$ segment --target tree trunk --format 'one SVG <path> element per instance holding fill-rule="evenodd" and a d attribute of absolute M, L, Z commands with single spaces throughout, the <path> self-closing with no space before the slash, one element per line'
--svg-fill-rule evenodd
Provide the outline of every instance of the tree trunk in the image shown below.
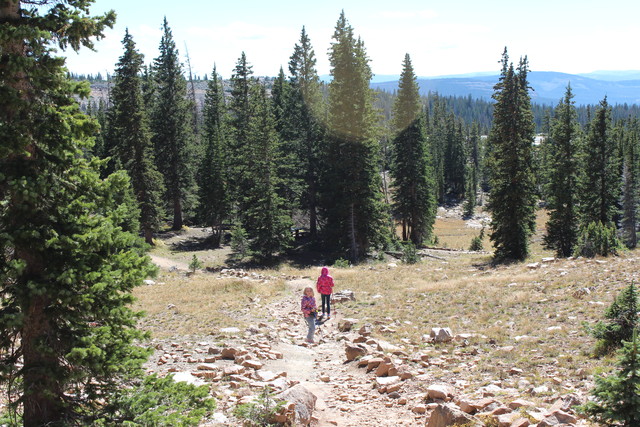
<path fill-rule="evenodd" d="M 174 197 L 173 208 L 174 214 L 173 221 L 173 225 L 172 230 L 177 231 L 181 230 L 183 225 L 182 208 L 180 197 Z"/>
<path fill-rule="evenodd" d="M 154 245 L 153 240 L 153 231 L 152 229 L 148 227 L 144 227 L 143 233 L 144 233 L 145 242 L 150 245 Z"/>
<path fill-rule="evenodd" d="M 359 253 L 356 236 L 356 232 L 355 225 L 356 227 L 355 208 L 353 202 L 350 206 L 349 227 L 350 240 L 351 240 L 350 244 L 351 248 L 352 261 L 355 263 L 357 262 L 359 257 Z"/>
<path fill-rule="evenodd" d="M 21 335 L 23 351 L 24 368 L 24 398 L 23 402 L 24 406 L 23 422 L 25 426 L 40 426 L 52 424 L 54 425 L 63 418 L 63 393 L 53 370 L 58 367 L 58 359 L 50 352 L 44 352 L 41 348 L 45 343 L 50 346 L 55 346 L 55 342 L 51 342 L 52 326 L 45 312 L 48 305 L 48 298 L 44 295 L 31 300 L 28 305 Z"/>

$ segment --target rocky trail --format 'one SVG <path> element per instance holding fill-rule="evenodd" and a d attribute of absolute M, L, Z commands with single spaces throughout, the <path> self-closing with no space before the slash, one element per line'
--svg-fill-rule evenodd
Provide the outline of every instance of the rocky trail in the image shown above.
<path fill-rule="evenodd" d="M 257 299 L 251 301 L 248 313 L 241 316 L 251 325 L 243 330 L 236 327 L 221 328 L 203 336 L 154 341 L 156 351 L 147 366 L 149 372 L 173 373 L 176 379 L 197 384 L 210 384 L 218 403 L 218 413 L 204 425 L 243 425 L 232 413 L 239 404 L 254 402 L 266 386 L 287 403 L 275 419 L 296 425 L 327 426 L 353 426 L 422 425 L 440 427 L 457 424 L 509 427 L 585 426 L 590 424 L 576 415 L 575 406 L 584 402 L 585 396 L 580 391 L 567 387 L 535 388 L 518 379 L 518 368 L 510 371 L 511 378 L 497 379 L 474 389 L 465 379 L 465 370 L 472 371 L 478 360 L 478 350 L 467 343 L 468 335 L 452 336 L 449 330 L 434 328 L 424 341 L 445 341 L 451 345 L 437 347 L 400 339 L 403 344 L 396 346 L 378 337 L 394 333 L 393 319 L 368 320 L 371 324 L 342 316 L 340 302 L 335 302 L 332 318 L 316 329 L 316 344 L 305 344 L 306 325 L 300 311 L 299 302 L 303 289 L 315 283 L 309 278 L 296 277 L 286 279 L 287 291 L 281 300 L 267 304 Z M 252 281 L 250 273 L 223 270 L 213 274 L 243 276 Z M 343 299 L 354 297 L 345 292 Z"/>

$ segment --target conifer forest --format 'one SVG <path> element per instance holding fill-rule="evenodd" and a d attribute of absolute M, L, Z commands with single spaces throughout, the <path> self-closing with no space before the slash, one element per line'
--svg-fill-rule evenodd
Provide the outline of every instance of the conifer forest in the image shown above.
<path fill-rule="evenodd" d="M 397 66 L 401 76 L 395 93 L 372 90 L 372 71 L 366 45 L 343 12 L 338 13 L 328 52 L 318 52 L 302 24 L 298 40 L 291 40 L 290 62 L 268 77 L 254 75 L 251 58 L 240 52 L 233 70 L 212 69 L 205 77 L 194 77 L 176 44 L 169 15 L 164 19 L 156 57 L 145 58 L 136 47 L 136 33 L 122 33 L 121 55 L 111 75 L 80 76 L 67 69 L 58 51 L 90 48 L 116 20 L 113 12 L 91 17 L 91 0 L 39 1 L 3 0 L 0 5 L 0 384 L 8 385 L 24 426 L 119 425 L 126 396 L 120 394 L 121 385 L 139 378 L 149 351 L 135 344 L 146 335 L 135 327 L 141 314 L 131 307 L 131 291 L 155 270 L 146 254 L 160 232 L 196 226 L 210 230 L 206 244 L 212 248 L 230 244 L 257 265 L 275 265 L 286 260 L 292 251 L 313 251 L 329 264 L 341 259 L 357 266 L 377 253 L 438 245 L 433 229 L 438 207 L 461 204 L 468 218 L 480 207 L 492 217 L 488 229 L 493 263 L 525 261 L 528 257 L 538 208 L 548 212 L 544 245 L 559 257 L 606 255 L 637 245 L 640 192 L 640 122 L 636 106 L 624 109 L 603 98 L 598 105 L 576 106 L 573 97 L 578 88 L 569 87 L 554 107 L 532 104 L 528 76 L 533 57 L 510 58 L 507 48 L 495 54 L 499 73 L 491 102 L 420 92 L 409 52 Z M 316 68 L 317 56 L 327 54 L 331 68 L 330 82 L 321 81 Z M 106 97 L 89 96 L 96 81 L 109 87 Z"/>

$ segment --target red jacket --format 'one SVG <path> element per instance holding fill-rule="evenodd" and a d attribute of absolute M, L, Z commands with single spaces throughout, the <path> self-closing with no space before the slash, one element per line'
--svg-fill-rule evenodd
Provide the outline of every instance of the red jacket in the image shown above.
<path fill-rule="evenodd" d="M 321 276 L 318 278 L 316 286 L 317 291 L 321 294 L 328 295 L 332 295 L 332 290 L 334 286 L 333 278 L 328 275 L 328 267 L 323 267 L 321 271 Z"/>

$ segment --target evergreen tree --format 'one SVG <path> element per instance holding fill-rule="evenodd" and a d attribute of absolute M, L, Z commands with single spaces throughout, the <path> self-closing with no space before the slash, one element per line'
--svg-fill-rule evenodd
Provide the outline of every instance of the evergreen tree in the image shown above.
<path fill-rule="evenodd" d="M 547 173 L 549 182 L 547 192 L 549 219 L 546 226 L 547 233 L 544 239 L 546 248 L 554 249 L 559 256 L 567 257 L 572 255 L 578 238 L 577 195 L 577 183 L 578 167 L 577 163 L 578 145 L 580 130 L 578 125 L 571 87 L 567 86 L 564 98 L 557 105 L 550 126 L 550 134 L 547 142 L 548 160 L 549 164 Z"/>
<path fill-rule="evenodd" d="M 250 103 L 251 113 L 248 127 L 249 163 L 254 166 L 248 171 L 247 181 L 251 182 L 251 186 L 245 189 L 244 204 L 247 208 L 243 216 L 243 225 L 249 237 L 251 250 L 260 258 L 268 260 L 275 254 L 288 247 L 292 237 L 291 232 L 291 220 L 286 211 L 284 201 L 277 193 L 278 179 L 276 172 L 276 167 L 278 160 L 276 156 L 278 142 L 274 122 L 273 114 L 263 85 L 254 85 L 251 89 Z"/>
<path fill-rule="evenodd" d="M 372 245 L 384 243 L 388 220 L 382 201 L 380 177 L 378 169 L 378 148 L 376 138 L 376 116 L 373 106 L 373 93 L 368 84 L 372 76 L 363 42 L 354 37 L 353 30 L 342 12 L 337 22 L 330 50 L 330 61 L 333 80 L 329 86 L 328 143 L 325 163 L 327 168 L 324 178 L 324 207 L 326 218 L 326 236 L 331 245 L 338 250 L 346 250 L 350 259 L 355 263 L 364 256 Z"/>
<path fill-rule="evenodd" d="M 583 227 L 593 222 L 602 224 L 606 226 L 613 223 L 615 215 L 619 212 L 617 206 L 620 193 L 620 182 L 618 158 L 616 154 L 616 148 L 611 135 L 611 109 L 605 97 L 600 103 L 589 125 L 582 153 L 582 172 L 579 183 L 580 223 Z"/>
<path fill-rule="evenodd" d="M 288 105 L 286 112 L 290 132 L 284 136 L 293 140 L 293 148 L 294 156 L 297 161 L 298 178 L 302 187 L 300 199 L 300 205 L 308 212 L 310 234 L 316 237 L 318 226 L 318 211 L 320 184 L 320 160 L 323 147 L 324 135 L 320 121 L 323 116 L 322 105 L 322 96 L 320 82 L 316 69 L 316 57 L 309 38 L 303 26 L 299 42 L 295 46 L 289 62 L 290 82 L 290 93 Z"/>
<path fill-rule="evenodd" d="M 26 426 L 91 424 L 124 378 L 141 371 L 140 367 L 148 352 L 133 342 L 142 336 L 135 328 L 137 314 L 128 307 L 133 299 L 131 291 L 152 269 L 138 238 L 137 212 L 126 175 L 121 172 L 101 180 L 97 169 L 104 163 L 81 155 L 91 148 L 91 135 L 97 130 L 94 122 L 81 113 L 74 97 L 88 97 L 89 86 L 66 80 L 63 59 L 55 56 L 53 42 L 62 48 L 92 47 L 92 37 L 100 38 L 105 28 L 113 25 L 115 14 L 111 11 L 97 18 L 87 15 L 91 1 L 41 2 L 38 8 L 15 0 L 0 3 L 0 95 L 0 126 L 4 140 L 0 146 L 0 333 L 0 381 L 10 389 L 11 411 L 22 410 L 22 421 Z"/>
<path fill-rule="evenodd" d="M 605 354 L 616 348 L 620 347 L 624 341 L 629 341 L 638 327 L 638 293 L 633 282 L 622 291 L 608 308 L 605 314 L 606 322 L 598 322 L 593 327 L 591 333 L 598 341 L 596 348 L 596 354 L 600 355 Z"/>
<path fill-rule="evenodd" d="M 161 196 L 163 188 L 162 178 L 155 166 L 148 120 L 142 96 L 142 83 L 140 74 L 143 60 L 143 56 L 137 51 L 132 37 L 127 29 L 123 41 L 125 51 L 116 66 L 112 96 L 113 107 L 110 133 L 115 143 L 112 155 L 130 176 L 134 192 L 140 208 L 140 222 L 145 240 L 148 244 L 152 244 L 153 231 L 157 229 L 161 216 Z"/>
<path fill-rule="evenodd" d="M 162 28 L 163 32 L 159 48 L 161 54 L 154 60 L 153 72 L 155 91 L 151 121 L 158 168 L 163 175 L 166 188 L 166 199 L 169 208 L 173 215 L 172 229 L 178 230 L 183 227 L 185 211 L 193 204 L 193 195 L 196 189 L 194 178 L 194 168 L 196 155 L 193 136 L 192 111 L 187 95 L 186 80 L 184 76 L 177 49 L 169 26 L 165 17 Z"/>
<path fill-rule="evenodd" d="M 490 239 L 494 242 L 496 259 L 501 260 L 507 259 L 524 260 L 529 254 L 529 240 L 535 228 L 535 204 L 536 200 L 535 185 L 532 167 L 532 148 L 534 136 L 534 126 L 527 81 L 528 65 L 527 58 L 521 59 L 517 71 L 509 60 L 506 47 L 501 60 L 503 68 L 493 96 L 495 100 L 493 126 L 490 137 L 491 150 L 490 154 L 491 174 L 490 179 L 491 191 L 488 209 L 492 215 Z"/>
<path fill-rule="evenodd" d="M 222 81 L 214 65 L 211 77 L 208 81 L 203 113 L 204 117 L 203 134 L 205 149 L 205 153 L 200 164 L 198 176 L 199 192 L 199 219 L 212 228 L 214 246 L 220 245 L 223 229 L 223 223 L 230 215 L 230 206 L 228 190 L 227 140 L 228 142 L 226 108 L 223 91 Z"/>
<path fill-rule="evenodd" d="M 428 138 L 431 147 L 433 163 L 433 171 L 435 179 L 435 192 L 438 203 L 444 203 L 444 198 L 446 193 L 445 176 L 445 151 L 447 136 L 447 130 L 445 116 L 445 107 L 444 103 L 440 98 L 436 96 L 433 102 L 432 108 L 430 109 L 431 117 L 427 126 L 428 132 Z"/>
<path fill-rule="evenodd" d="M 618 371 L 608 376 L 601 376 L 596 378 L 596 384 L 592 392 L 595 400 L 587 403 L 580 408 L 582 412 L 586 414 L 594 421 L 601 424 L 629 427 L 640 425 L 640 358 L 638 346 L 637 331 L 634 331 L 631 341 L 624 343 L 624 347 L 619 352 Z"/>
<path fill-rule="evenodd" d="M 229 104 L 230 124 L 229 158 L 234 160 L 228 169 L 230 197 L 236 211 L 240 214 L 244 211 L 242 193 L 251 183 L 246 180 L 251 167 L 248 161 L 249 152 L 248 139 L 248 125 L 250 118 L 250 89 L 255 83 L 252 68 L 247 61 L 245 53 L 243 52 L 238 60 L 231 78 L 231 96 Z"/>
<path fill-rule="evenodd" d="M 294 128 L 291 100 L 291 86 L 281 66 L 278 76 L 274 80 L 271 92 L 272 113 L 274 117 L 274 125 L 275 129 L 278 134 L 279 143 L 277 147 L 278 152 L 277 173 L 280 180 L 280 185 L 278 189 L 279 195 L 284 198 L 292 211 L 296 208 L 300 200 L 301 182 L 299 177 L 301 169 L 301 163 L 297 156 L 296 149 L 296 142 L 293 136 Z"/>
<path fill-rule="evenodd" d="M 468 152 L 469 152 L 466 176 L 467 175 L 466 183 L 467 187 L 465 191 L 465 195 L 466 199 L 464 207 L 464 215 L 467 217 L 472 217 L 475 211 L 477 195 L 481 178 L 481 172 L 480 161 L 481 153 L 479 128 L 477 122 L 474 122 L 471 127 L 468 140 Z"/>
<path fill-rule="evenodd" d="M 466 185 L 465 181 L 466 175 L 466 156 L 464 148 L 465 143 L 461 124 L 456 122 L 455 116 L 451 111 L 446 120 L 446 143 L 444 155 L 443 169 L 444 175 L 444 185 L 447 193 L 457 199 L 461 198 L 464 194 Z"/>
<path fill-rule="evenodd" d="M 403 240 L 410 240 L 416 246 L 422 244 L 431 234 L 433 224 L 435 220 L 435 212 L 436 206 L 433 177 L 430 161 L 430 154 L 426 139 L 424 119 L 422 115 L 418 86 L 409 55 L 406 53 L 399 85 L 399 91 L 394 106 L 394 112 L 393 123 L 396 135 L 393 141 L 393 152 L 392 173 L 395 189 L 393 206 L 396 216 L 402 224 Z"/>
<path fill-rule="evenodd" d="M 640 186 L 639 180 L 640 168 L 639 154 L 640 146 L 640 124 L 637 118 L 630 121 L 626 135 L 625 141 L 623 163 L 623 199 L 622 203 L 623 211 L 622 227 L 624 231 L 626 247 L 635 248 L 637 245 L 637 214 Z"/>

